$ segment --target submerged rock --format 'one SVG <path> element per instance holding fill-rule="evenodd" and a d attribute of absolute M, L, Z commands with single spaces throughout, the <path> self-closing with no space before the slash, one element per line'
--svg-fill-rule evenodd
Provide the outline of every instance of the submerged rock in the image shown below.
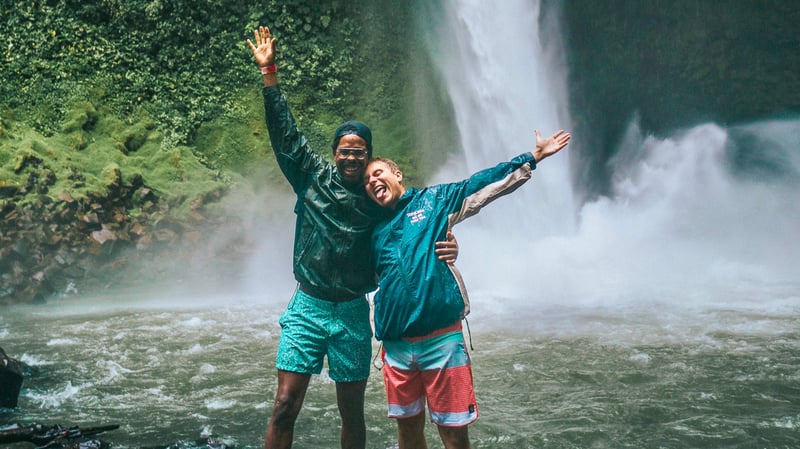
<path fill-rule="evenodd" d="M 26 364 L 8 356 L 2 348 L 0 348 L 0 407 L 13 408 L 17 406 L 19 394 L 21 389 L 26 370 Z"/>

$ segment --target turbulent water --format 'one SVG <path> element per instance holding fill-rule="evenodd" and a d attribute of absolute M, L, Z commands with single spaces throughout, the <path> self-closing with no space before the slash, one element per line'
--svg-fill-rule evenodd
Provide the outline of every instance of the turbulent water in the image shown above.
<path fill-rule="evenodd" d="M 800 310 L 790 294 L 798 286 L 786 286 L 786 291 L 764 292 L 762 307 L 690 307 L 643 301 L 638 305 L 607 307 L 533 307 L 523 315 L 485 309 L 504 298 L 473 298 L 479 306 L 470 324 L 480 418 L 470 429 L 475 448 L 797 448 L 800 444 Z M 87 426 L 119 423 L 122 428 L 102 435 L 104 440 L 122 448 L 191 445 L 212 435 L 231 446 L 260 448 L 276 385 L 274 359 L 279 331 L 276 320 L 283 307 L 280 300 L 261 302 L 238 296 L 181 299 L 152 297 L 148 302 L 121 295 L 90 300 L 81 297 L 64 304 L 4 310 L 0 322 L 0 341 L 7 352 L 33 367 L 33 375 L 26 379 L 17 409 L 0 409 L 0 423 L 31 422 Z M 324 375 L 315 376 L 297 426 L 296 448 L 338 448 L 338 422 L 333 383 Z M 395 442 L 394 423 L 386 418 L 381 376 L 376 369 L 370 379 L 367 394 L 368 448 L 391 448 Z M 428 437 L 431 447 L 442 447 L 430 424 Z"/>

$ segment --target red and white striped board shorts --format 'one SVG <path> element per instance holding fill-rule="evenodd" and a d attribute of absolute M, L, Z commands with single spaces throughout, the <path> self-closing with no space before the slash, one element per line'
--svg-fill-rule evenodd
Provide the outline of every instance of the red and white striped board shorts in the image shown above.
<path fill-rule="evenodd" d="M 383 372 L 388 404 L 388 417 L 393 418 L 406 418 L 415 416 L 422 412 L 427 400 L 431 421 L 438 425 L 448 427 L 463 427 L 475 421 L 478 417 L 478 413 L 470 361 L 459 321 L 453 325 L 436 331 L 426 336 L 396 340 L 384 341 L 382 358 L 384 363 Z"/>

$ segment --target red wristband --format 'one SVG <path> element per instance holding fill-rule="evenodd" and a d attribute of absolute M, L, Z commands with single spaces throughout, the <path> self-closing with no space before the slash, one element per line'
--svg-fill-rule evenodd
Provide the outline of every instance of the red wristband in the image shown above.
<path fill-rule="evenodd" d="M 265 66 L 260 67 L 260 72 L 264 75 L 277 73 L 277 66 L 274 62 L 273 64 Z"/>

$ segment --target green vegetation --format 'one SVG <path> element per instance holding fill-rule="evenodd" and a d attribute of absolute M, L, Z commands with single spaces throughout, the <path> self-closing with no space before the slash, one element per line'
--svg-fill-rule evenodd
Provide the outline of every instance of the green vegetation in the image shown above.
<path fill-rule="evenodd" d="M 332 130 L 345 119 L 356 118 L 372 125 L 381 153 L 407 161 L 431 161 L 411 156 L 420 147 L 414 136 L 414 111 L 407 101 L 411 62 L 425 57 L 413 52 L 408 40 L 386 39 L 401 34 L 410 22 L 411 7 L 389 1 L 355 1 L 273 0 L 250 4 L 229 0 L 219 1 L 153 0 L 37 1 L 27 2 L 3 0 L 0 18 L 3 28 L 0 39 L 3 82 L 0 86 L 0 109 L 4 126 L 0 132 L 0 184 L 10 186 L 4 192 L 23 192 L 29 174 L 15 166 L 14 154 L 29 154 L 27 165 L 48 167 L 57 179 L 49 191 L 56 196 L 62 189 L 79 196 L 92 189 L 102 189 L 100 170 L 111 163 L 119 165 L 123 178 L 140 176 L 181 212 L 194 196 L 223 188 L 234 180 L 264 169 L 278 179 L 269 151 L 260 94 L 260 80 L 245 42 L 259 24 L 268 24 L 279 41 L 280 80 L 301 126 L 316 149 L 326 154 Z M 408 171 L 425 176 L 427 166 L 414 164 Z M 80 172 L 84 180 L 70 179 L 70 172 Z"/>
<path fill-rule="evenodd" d="M 187 211 L 190 200 L 224 189 L 231 177 L 205 167 L 187 146 L 178 145 L 164 149 L 162 136 L 152 121 L 142 120 L 130 125 L 111 115 L 99 115 L 89 102 L 68 111 L 62 131 L 48 136 L 20 122 L 3 118 L 4 138 L 0 139 L 0 192 L 4 192 L 6 197 L 14 197 L 19 204 L 40 200 L 38 194 L 48 194 L 55 199 L 65 192 L 78 201 L 95 195 L 104 197 L 116 180 L 109 178 L 109 168 L 113 167 L 120 172 L 120 182 L 130 182 L 135 178 L 144 178 L 147 185 L 156 190 L 180 216 Z"/>
<path fill-rule="evenodd" d="M 265 0 L 252 5 L 232 0 L 53 0 L 28 2 L 0 0 L 0 271 L 0 304 L 37 302 L 69 290 L 144 282 L 201 269 L 196 275 L 235 271 L 242 252 L 252 247 L 252 236 L 243 230 L 237 204 L 264 184 L 287 188 L 272 156 L 264 119 L 260 76 L 245 41 L 258 25 L 269 25 L 279 42 L 279 77 L 298 123 L 315 149 L 330 157 L 330 138 L 338 123 L 355 118 L 372 126 L 376 151 L 403 162 L 410 179 L 421 181 L 446 157 L 446 151 L 422 152 L 423 144 L 454 149 L 447 101 L 434 102 L 435 111 L 418 114 L 414 97 L 443 98 L 420 44 L 409 31 L 413 4 L 388 0 Z M 230 261 L 221 268 L 214 260 L 215 256 Z M 425 132 L 416 132 L 420 120 L 425 120 Z"/>

